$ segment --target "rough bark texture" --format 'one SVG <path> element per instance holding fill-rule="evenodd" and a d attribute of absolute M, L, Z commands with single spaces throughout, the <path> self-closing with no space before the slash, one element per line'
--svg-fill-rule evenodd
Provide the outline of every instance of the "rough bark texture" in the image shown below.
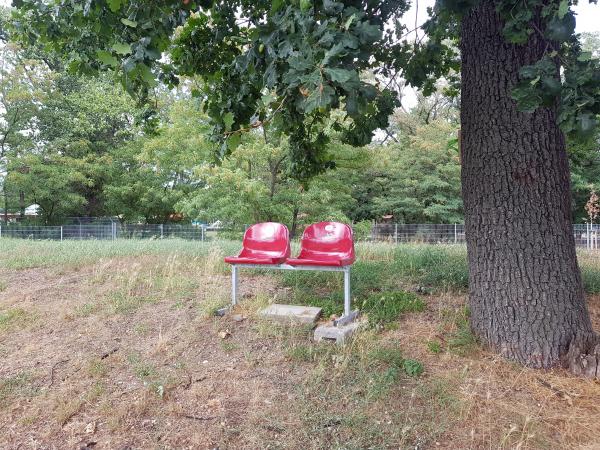
<path fill-rule="evenodd" d="M 502 24 L 491 0 L 484 0 L 463 19 L 461 43 L 462 65 L 461 127 L 462 149 L 462 180 L 470 280 L 471 328 L 482 341 L 508 358 L 532 367 L 550 367 L 562 364 L 578 365 L 582 354 L 593 349 L 595 340 L 585 302 L 580 274 L 577 263 L 571 217 L 569 170 L 564 138 L 556 123 L 557 107 L 540 108 L 533 113 L 519 113 L 509 93 L 517 81 L 519 68 L 538 61 L 547 44 L 535 34 L 525 46 L 510 45 L 502 35 Z"/>

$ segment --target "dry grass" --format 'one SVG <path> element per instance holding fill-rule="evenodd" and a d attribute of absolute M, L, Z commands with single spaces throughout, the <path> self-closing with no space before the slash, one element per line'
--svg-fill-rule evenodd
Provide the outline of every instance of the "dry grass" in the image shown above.
<path fill-rule="evenodd" d="M 244 321 L 213 317 L 210 312 L 228 301 L 230 279 L 222 261 L 223 247 L 172 249 L 166 246 L 111 256 L 100 248 L 97 258 L 62 255 L 63 264 L 42 253 L 34 261 L 55 261 L 37 268 L 23 262 L 15 266 L 1 261 L 0 308 L 0 448 L 75 448 L 95 442 L 94 448 L 251 448 L 327 449 L 331 448 L 588 449 L 599 448 L 600 386 L 597 382 L 575 378 L 561 370 L 545 372 L 521 368 L 479 348 L 465 325 L 464 295 L 447 292 L 423 297 L 427 305 L 425 311 L 406 314 L 382 331 L 366 330 L 346 347 L 313 344 L 309 329 L 277 326 L 259 319 L 256 312 L 267 303 L 289 296 L 280 279 L 253 272 L 242 274 L 240 313 Z M 384 245 L 365 247 L 366 260 L 394 262 L 395 253 Z M 600 330 L 600 296 L 590 296 L 589 305 L 596 328 Z M 410 366 L 419 362 L 426 368 L 422 376 L 410 376 Z M 584 255 L 586 268 L 600 267 L 594 256 Z M 41 251 L 53 251 L 46 243 Z M 36 254 L 29 246 L 24 254 Z"/>

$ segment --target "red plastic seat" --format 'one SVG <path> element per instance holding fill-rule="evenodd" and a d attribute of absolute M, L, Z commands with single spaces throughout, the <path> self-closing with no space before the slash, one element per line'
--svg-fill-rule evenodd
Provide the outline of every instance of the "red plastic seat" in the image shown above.
<path fill-rule="evenodd" d="M 335 222 L 321 222 L 319 223 L 310 225 L 304 232 L 301 243 L 301 251 L 297 258 L 290 258 L 286 260 L 287 264 L 295 266 L 347 266 L 352 264 L 355 260 L 355 255 L 352 229 L 347 225 Z"/>
<path fill-rule="evenodd" d="M 244 235 L 243 242 L 243 248 L 238 256 L 225 257 L 225 262 L 232 264 L 261 264 L 270 265 L 283 263 L 290 255 L 289 233 L 287 227 L 279 223 L 268 222 L 256 224 L 247 229 Z"/>

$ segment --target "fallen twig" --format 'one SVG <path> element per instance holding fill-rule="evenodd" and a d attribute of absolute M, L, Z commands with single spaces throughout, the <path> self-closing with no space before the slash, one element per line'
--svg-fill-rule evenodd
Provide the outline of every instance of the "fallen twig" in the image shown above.
<path fill-rule="evenodd" d="M 103 354 L 100 358 L 101 360 L 105 359 L 109 356 L 118 351 L 118 349 L 120 348 L 116 347 Z"/>
<path fill-rule="evenodd" d="M 217 418 L 215 417 L 207 417 L 197 416 L 184 414 L 180 416 L 186 418 L 187 418 L 195 420 L 204 421 L 213 420 Z"/>

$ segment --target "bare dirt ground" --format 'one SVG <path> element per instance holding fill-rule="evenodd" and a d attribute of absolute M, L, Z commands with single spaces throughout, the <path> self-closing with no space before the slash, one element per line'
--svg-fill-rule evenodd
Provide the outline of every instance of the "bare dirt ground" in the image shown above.
<path fill-rule="evenodd" d="M 0 448 L 70 449 L 183 448 L 197 449 L 320 448 L 513 448 L 600 449 L 600 385 L 594 381 L 575 378 L 562 371 L 541 372 L 519 367 L 479 348 L 460 326 L 465 296 L 449 294 L 425 297 L 426 311 L 406 315 L 386 331 L 364 331 L 352 344 L 344 348 L 312 344 L 305 330 L 282 328 L 263 322 L 255 315 L 258 307 L 287 294 L 276 278 L 251 274 L 243 276 L 241 322 L 230 315 L 219 319 L 210 314 L 215 305 L 228 301 L 230 277 L 208 260 L 139 256 L 103 259 L 81 267 L 0 269 Z M 426 370 L 419 378 L 396 372 L 393 362 L 400 353 L 405 357 L 420 361 Z M 590 297 L 589 303 L 596 329 L 600 329 L 600 297 Z"/>

